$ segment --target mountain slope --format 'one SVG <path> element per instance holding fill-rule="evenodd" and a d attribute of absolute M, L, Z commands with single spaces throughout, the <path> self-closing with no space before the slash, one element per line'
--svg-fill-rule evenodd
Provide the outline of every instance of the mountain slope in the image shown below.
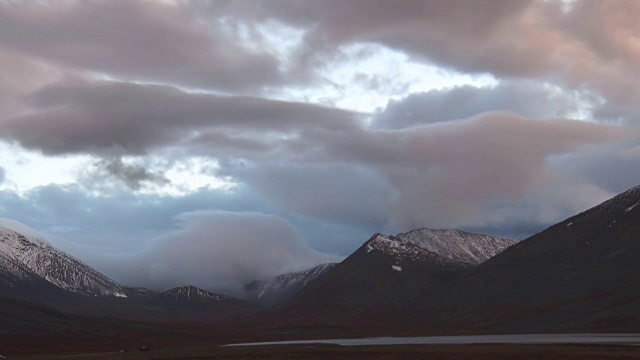
<path fill-rule="evenodd" d="M 302 316 L 329 317 L 342 314 L 352 315 L 360 311 L 374 315 L 384 309 L 401 307 L 413 300 L 435 295 L 436 289 L 451 281 L 483 261 L 513 244 L 513 240 L 475 234 L 452 230 L 438 230 L 421 229 L 394 236 L 376 234 L 351 255 L 301 291 L 279 309 Z"/>
<path fill-rule="evenodd" d="M 257 311 L 258 307 L 246 301 L 236 298 L 207 291 L 193 286 L 189 285 L 175 288 L 154 295 L 149 298 L 148 303 L 174 312 L 180 319 L 185 320 L 200 321 L 216 319 L 217 320 L 228 318 L 242 314 L 245 315 Z"/>
<path fill-rule="evenodd" d="M 636 187 L 584 212 L 559 223 L 513 246 L 447 286 L 439 297 L 428 302 L 414 304 L 415 311 L 405 318 L 407 323 L 422 319 L 423 324 L 446 324 L 450 328 L 461 327 L 495 331 L 557 331 L 561 330 L 636 331 L 640 325 L 640 187 Z"/>
<path fill-rule="evenodd" d="M 292 296 L 314 280 L 324 274 L 330 269 L 336 265 L 335 263 L 325 263 L 306 270 L 282 274 L 267 280 L 254 281 L 245 285 L 249 300 L 253 301 L 264 306 L 272 306 L 280 303 L 286 300 Z"/>
<path fill-rule="evenodd" d="M 163 321 L 184 319 L 217 320 L 237 316 L 254 311 L 256 306 L 242 300 L 215 294 L 190 286 L 177 288 L 161 293 L 141 288 L 127 287 L 119 284 L 71 256 L 53 247 L 33 230 L 15 221 L 0 218 L 0 296 L 44 304 L 64 312 L 92 316 L 104 316 L 149 321 Z"/>
<path fill-rule="evenodd" d="M 68 291 L 84 295 L 126 297 L 136 290 L 118 284 L 87 265 L 65 253 L 51 246 L 48 242 L 37 236 L 34 230 L 26 230 L 25 226 L 6 219 L 1 219 L 0 224 L 0 283 L 9 284 L 9 288 L 18 286 L 20 281 L 32 282 L 37 278 L 42 279 L 59 288 Z M 18 227 L 23 233 L 12 230 Z"/>

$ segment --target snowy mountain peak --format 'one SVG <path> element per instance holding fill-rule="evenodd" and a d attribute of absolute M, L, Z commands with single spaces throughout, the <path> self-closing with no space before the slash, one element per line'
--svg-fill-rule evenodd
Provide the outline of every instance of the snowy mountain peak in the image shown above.
<path fill-rule="evenodd" d="M 5 218 L 0 217 L 0 231 L 12 231 L 18 233 L 22 235 L 26 238 L 32 243 L 41 246 L 51 246 L 51 244 L 43 238 L 43 237 L 39 232 L 20 222 L 11 219 Z"/>
<path fill-rule="evenodd" d="M 85 295 L 126 297 L 130 289 L 120 285 L 73 257 L 53 247 L 35 231 L 20 223 L 7 219 L 0 219 L 0 272 L 11 275 L 16 278 L 40 278 L 62 289 Z"/>
<path fill-rule="evenodd" d="M 400 260 L 404 258 L 417 259 L 437 255 L 453 261 L 471 264 L 479 264 L 514 244 L 514 240 L 485 235 L 475 234 L 457 230 L 436 230 L 423 228 L 392 236 L 381 234 L 376 234 L 365 245 L 366 252 L 378 251 L 392 255 Z"/>

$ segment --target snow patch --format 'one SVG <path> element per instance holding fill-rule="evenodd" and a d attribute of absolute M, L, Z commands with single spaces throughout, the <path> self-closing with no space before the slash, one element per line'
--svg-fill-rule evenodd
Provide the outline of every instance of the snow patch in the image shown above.
<path fill-rule="evenodd" d="M 114 293 L 115 298 L 116 297 L 122 298 L 126 298 L 129 297 L 125 294 L 121 293 Z"/>
<path fill-rule="evenodd" d="M 84 295 L 107 296 L 113 294 L 126 294 L 128 290 L 77 259 L 53 247 L 38 235 L 36 231 L 27 227 L 23 224 L 4 218 L 0 218 L 0 272 L 7 272 L 19 278 L 38 277 L 62 289 Z"/>
<path fill-rule="evenodd" d="M 637 203 L 629 207 L 625 210 L 625 212 L 629 212 L 639 205 L 640 203 L 640 202 L 638 203 Z"/>
<path fill-rule="evenodd" d="M 402 271 L 402 267 L 397 265 L 393 265 L 391 266 L 392 270 L 400 272 Z"/>
<path fill-rule="evenodd" d="M 571 222 L 567 224 L 567 227 L 569 227 L 573 225 L 573 222 Z"/>
<path fill-rule="evenodd" d="M 515 243 L 514 240 L 464 232 L 456 230 L 443 230 L 419 229 L 393 236 L 376 234 L 367 245 L 366 250 L 367 254 L 372 249 L 392 256 L 398 261 L 405 259 L 420 260 L 441 258 L 451 261 L 473 264 L 479 264 Z"/>

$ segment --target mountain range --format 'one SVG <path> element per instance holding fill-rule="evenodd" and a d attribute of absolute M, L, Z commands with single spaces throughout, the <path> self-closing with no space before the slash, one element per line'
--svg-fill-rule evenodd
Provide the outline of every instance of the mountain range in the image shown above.
<path fill-rule="evenodd" d="M 413 231 L 392 236 L 380 234 L 375 234 L 356 251 L 274 310 L 276 317 L 290 319 L 294 322 L 333 323 L 348 321 L 359 316 L 369 321 L 393 309 L 403 308 L 413 300 L 436 296 L 438 288 L 455 279 L 489 258 L 514 244 L 514 240 L 453 230 L 418 229 Z"/>
<path fill-rule="evenodd" d="M 0 220 L 0 302 L 28 314 L 39 314 L 55 307 L 51 316 L 33 316 L 28 319 L 61 319 L 72 322 L 76 315 L 110 317 L 148 321 L 220 322 L 235 319 L 229 326 L 261 328 L 267 326 L 273 328 L 340 326 L 368 326 L 417 333 L 452 333 L 594 331 L 637 331 L 640 321 L 640 191 L 638 186 L 584 212 L 580 213 L 522 241 L 452 230 L 419 229 L 395 235 L 376 234 L 339 264 L 324 264 L 307 270 L 254 281 L 246 285 L 247 299 L 239 299 L 190 286 L 185 286 L 161 292 L 121 285 L 67 254 L 56 249 L 34 231 L 18 223 L 4 219 Z M 5 328 L 20 329 L 20 318 L 5 316 L 0 322 Z"/>
<path fill-rule="evenodd" d="M 63 311 L 92 316 L 111 316 L 128 319 L 165 321 L 172 319 L 197 319 L 212 320 L 232 317 L 238 314 L 254 311 L 257 307 L 251 303 L 225 295 L 216 294 L 190 286 L 180 287 L 163 292 L 154 291 L 143 288 L 128 287 L 117 283 L 79 260 L 53 247 L 35 231 L 17 222 L 7 219 L 0 219 L 0 296 L 28 301 L 32 303 L 41 303 Z"/>
<path fill-rule="evenodd" d="M 597 206 L 554 225 L 539 233 L 512 246 L 441 289 L 439 297 L 413 304 L 404 319 L 421 319 L 422 325 L 447 324 L 453 329 L 463 326 L 481 331 L 498 329 L 504 332 L 547 331 L 637 331 L 640 324 L 640 185 Z"/>
<path fill-rule="evenodd" d="M 249 298 L 253 301 L 267 307 L 279 304 L 290 298 L 314 280 L 324 275 L 325 273 L 336 265 L 335 263 L 324 263 L 306 270 L 281 274 L 275 277 L 269 279 L 253 281 L 245 285 L 245 290 Z"/>

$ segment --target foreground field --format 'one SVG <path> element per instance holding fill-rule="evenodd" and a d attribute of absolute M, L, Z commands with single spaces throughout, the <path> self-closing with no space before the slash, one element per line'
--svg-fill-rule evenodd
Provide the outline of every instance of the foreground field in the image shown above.
<path fill-rule="evenodd" d="M 252 359 L 370 359 L 428 359 L 433 360 L 446 359 L 450 360 L 465 359 L 483 360 L 490 359 L 520 359 L 524 360 L 541 359 L 549 360 L 560 359 L 566 360 L 613 359 L 640 359 L 640 348 L 629 346 L 607 346 L 585 345 L 578 346 L 560 345 L 467 345 L 443 346 L 437 345 L 348 347 L 325 345 L 299 345 L 295 346 L 239 347 L 232 348 L 216 346 L 163 349 L 154 349 L 150 352 L 144 353 L 133 351 L 122 354 L 117 352 L 64 354 L 58 355 L 47 354 L 11 357 L 15 359 L 31 359 L 35 360 L 46 359 L 85 359 L 89 360 L 118 359 L 231 359 L 239 360 Z"/>

